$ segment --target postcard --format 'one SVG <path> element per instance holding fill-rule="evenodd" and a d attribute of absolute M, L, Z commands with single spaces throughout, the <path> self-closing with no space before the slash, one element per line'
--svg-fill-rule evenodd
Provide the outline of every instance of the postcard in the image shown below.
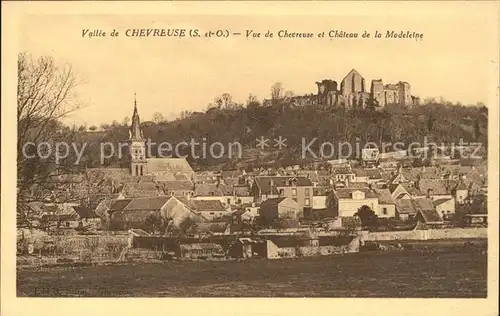
<path fill-rule="evenodd" d="M 389 314 L 444 315 L 451 312 L 466 315 L 495 315 L 498 307 L 498 201 L 499 2 L 339 2 L 3 2 L 2 6 L 2 221 L 2 315 L 59 314 L 218 313 L 271 315 L 300 313 Z"/>

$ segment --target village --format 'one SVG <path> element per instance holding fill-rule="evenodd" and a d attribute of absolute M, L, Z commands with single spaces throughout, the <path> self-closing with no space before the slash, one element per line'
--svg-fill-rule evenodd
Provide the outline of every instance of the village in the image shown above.
<path fill-rule="evenodd" d="M 131 157 L 130 168 L 88 168 L 83 174 L 63 174 L 52 177 L 54 186 L 48 199 L 19 205 L 18 218 L 18 259 L 21 264 L 76 262 L 110 262 L 164 260 L 219 260 L 260 258 L 273 259 L 340 254 L 362 251 L 367 248 L 379 250 L 404 250 L 399 241 L 465 238 L 487 238 L 487 163 L 485 159 L 470 156 L 475 146 L 461 146 L 461 159 L 450 159 L 442 148 L 422 148 L 411 153 L 404 151 L 382 153 L 375 149 L 365 149 L 360 160 L 337 159 L 319 163 L 242 170 L 195 171 L 185 158 L 168 158 L 146 157 L 145 142 L 137 107 L 135 103 L 129 138 Z M 412 155 L 429 153 L 425 167 L 411 166 Z"/>

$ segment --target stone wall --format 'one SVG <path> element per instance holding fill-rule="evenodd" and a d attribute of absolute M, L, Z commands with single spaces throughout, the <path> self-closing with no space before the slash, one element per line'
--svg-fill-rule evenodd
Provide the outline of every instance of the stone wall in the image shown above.
<path fill-rule="evenodd" d="M 58 236 L 45 236 L 39 239 L 26 239 L 24 242 L 33 250 L 33 254 L 38 254 L 46 256 L 62 258 L 67 258 L 80 261 L 98 261 L 117 260 L 128 244 L 128 235 L 64 235 Z"/>
<path fill-rule="evenodd" d="M 403 231 L 381 232 L 362 232 L 361 236 L 363 241 L 381 241 L 404 240 L 424 240 L 447 239 L 472 238 L 487 238 L 487 228 L 450 228 L 448 229 L 435 229 L 421 230 Z"/>

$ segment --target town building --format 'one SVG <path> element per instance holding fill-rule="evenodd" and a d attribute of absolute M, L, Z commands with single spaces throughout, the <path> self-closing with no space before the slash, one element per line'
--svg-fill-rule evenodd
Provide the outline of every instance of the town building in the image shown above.
<path fill-rule="evenodd" d="M 314 194 L 313 190 L 314 186 L 310 180 L 305 177 L 283 176 L 272 176 L 270 177 L 267 176 L 263 177 L 255 177 L 252 187 L 252 191 L 255 203 L 260 203 L 270 198 L 287 197 L 295 201 L 302 208 L 312 206 L 312 199 Z"/>
<path fill-rule="evenodd" d="M 277 219 L 290 219 L 295 220 L 301 218 L 303 215 L 303 211 L 297 202 L 290 198 L 286 197 L 280 197 L 278 198 L 272 198 L 268 199 L 261 204 L 260 209 L 260 217 L 264 219 L 265 222 L 269 224 L 273 223 Z"/>

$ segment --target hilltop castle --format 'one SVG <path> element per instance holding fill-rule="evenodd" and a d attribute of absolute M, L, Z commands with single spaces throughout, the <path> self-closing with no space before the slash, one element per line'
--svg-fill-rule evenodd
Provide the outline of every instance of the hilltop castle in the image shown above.
<path fill-rule="evenodd" d="M 411 95 L 411 87 L 409 83 L 401 81 L 395 84 L 388 84 L 384 85 L 382 79 L 378 79 L 372 80 L 370 89 L 366 88 L 365 79 L 353 68 L 343 79 L 339 87 L 336 81 L 330 79 L 326 79 L 316 83 L 318 89 L 317 94 L 313 94 L 301 96 L 296 96 L 291 98 L 292 103 L 298 106 L 302 105 L 319 104 L 348 109 L 364 109 L 370 104 L 374 104 L 376 108 L 382 108 L 388 105 L 399 105 L 403 107 L 411 107 L 419 102 L 418 98 Z"/>

